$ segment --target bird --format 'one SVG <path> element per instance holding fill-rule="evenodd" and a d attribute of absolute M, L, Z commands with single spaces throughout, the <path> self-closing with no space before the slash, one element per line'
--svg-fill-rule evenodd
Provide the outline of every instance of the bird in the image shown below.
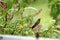
<path fill-rule="evenodd" d="M 40 19 L 39 18 L 31 28 L 34 29 L 36 27 L 38 27 L 36 26 L 40 23 Z"/>

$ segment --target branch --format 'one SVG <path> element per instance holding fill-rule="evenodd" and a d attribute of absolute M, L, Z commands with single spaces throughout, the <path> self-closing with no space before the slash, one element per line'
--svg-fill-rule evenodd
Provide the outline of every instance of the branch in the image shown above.
<path fill-rule="evenodd" d="M 34 17 L 38 15 L 42 10 L 41 8 L 38 12 L 31 16 L 32 17 Z"/>

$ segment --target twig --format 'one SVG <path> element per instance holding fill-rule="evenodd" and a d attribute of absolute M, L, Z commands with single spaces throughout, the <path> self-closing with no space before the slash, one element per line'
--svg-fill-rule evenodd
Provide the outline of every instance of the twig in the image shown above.
<path fill-rule="evenodd" d="M 39 32 L 36 32 L 36 40 L 40 39 L 39 38 Z"/>
<path fill-rule="evenodd" d="M 38 12 L 31 16 L 29 17 L 33 17 L 32 18 L 38 15 L 42 10 L 41 8 Z"/>

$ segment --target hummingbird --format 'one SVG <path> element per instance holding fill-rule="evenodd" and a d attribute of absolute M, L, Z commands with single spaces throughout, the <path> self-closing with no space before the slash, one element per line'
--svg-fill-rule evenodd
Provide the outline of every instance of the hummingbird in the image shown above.
<path fill-rule="evenodd" d="M 36 26 L 40 23 L 40 19 L 39 18 L 31 28 L 34 29 L 32 28 L 38 27 Z"/>

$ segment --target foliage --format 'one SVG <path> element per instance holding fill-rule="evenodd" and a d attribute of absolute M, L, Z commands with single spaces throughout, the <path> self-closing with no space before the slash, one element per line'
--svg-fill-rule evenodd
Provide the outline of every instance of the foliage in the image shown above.
<path fill-rule="evenodd" d="M 35 32 L 37 31 L 31 29 L 31 27 L 35 22 L 35 20 L 33 20 L 35 16 L 36 16 L 40 13 L 38 11 L 38 14 L 36 14 L 30 15 L 30 14 L 27 16 L 23 15 L 24 13 L 24 11 L 25 7 L 29 7 L 31 4 L 35 3 L 36 0 L 3 0 L 3 2 L 5 2 L 7 6 L 7 8 L 5 12 L 4 10 L 1 6 L 0 9 L 1 9 L 0 12 L 0 34 L 5 34 L 16 35 L 29 36 L 35 36 Z M 52 37 L 56 38 L 60 38 L 60 27 L 59 29 L 60 25 L 58 28 L 54 23 L 56 22 L 51 22 L 51 25 L 49 25 L 48 29 L 43 31 L 41 31 L 41 24 L 38 25 L 39 29 L 39 32 L 41 33 L 39 33 L 41 37 L 48 37 L 52 38 Z M 57 6 L 58 4 L 56 0 L 49 0 L 49 5 L 51 6 L 51 10 L 50 14 L 53 18 L 53 20 L 55 19 L 59 19 L 57 17 L 60 13 L 60 5 L 58 8 Z M 39 11 L 41 10 L 36 10 Z M 33 8 L 34 8 L 34 7 L 33 6 Z M 45 14 L 44 13 L 44 15 L 45 15 Z M 39 17 L 40 17 L 40 16 L 39 15 Z M 42 24 L 42 26 L 43 26 L 43 25 Z M 46 27 L 45 26 L 45 28 L 46 28 Z"/>
<path fill-rule="evenodd" d="M 60 15 L 60 1 L 54 1 L 56 2 L 52 3 L 51 8 L 51 16 L 53 16 L 53 19 L 57 19 L 58 15 Z"/>

